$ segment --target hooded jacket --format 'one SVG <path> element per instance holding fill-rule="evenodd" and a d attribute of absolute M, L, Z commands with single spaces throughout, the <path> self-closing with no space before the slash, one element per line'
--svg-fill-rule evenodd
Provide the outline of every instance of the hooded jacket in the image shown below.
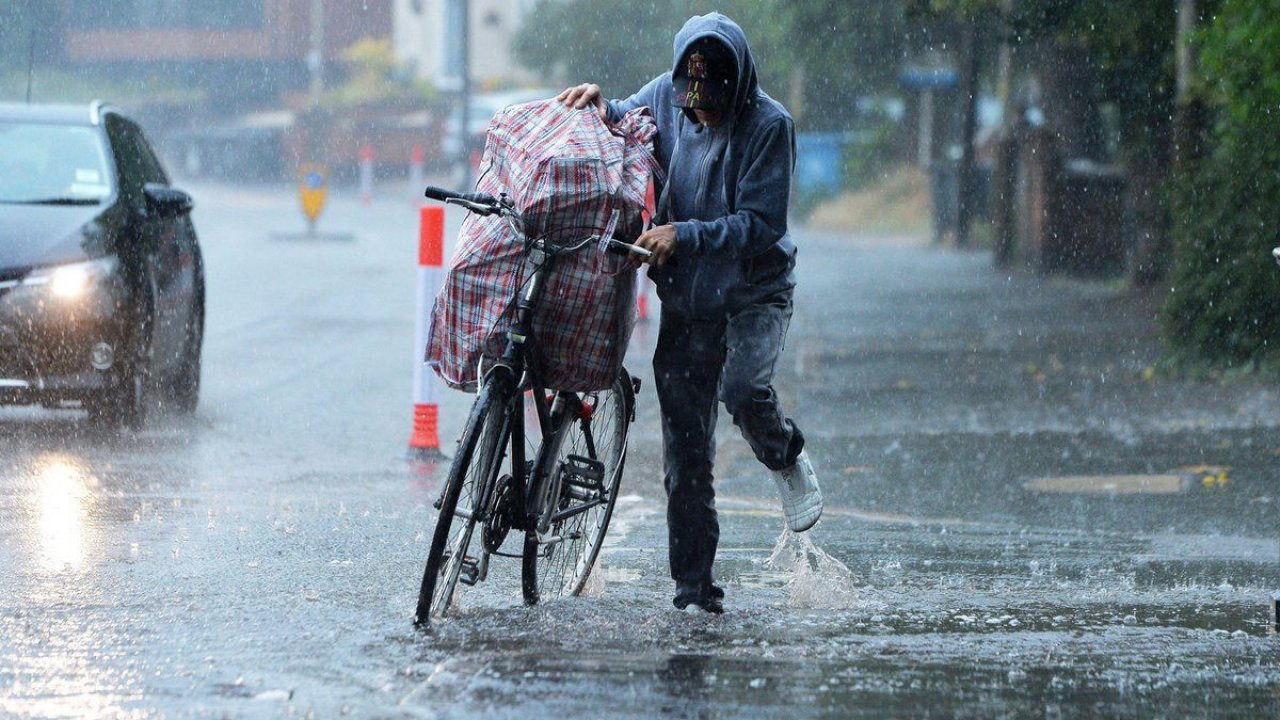
<path fill-rule="evenodd" d="M 626 100 L 608 102 L 608 114 L 615 121 L 632 108 L 648 106 L 659 123 L 654 152 L 667 175 L 659 194 L 657 222 L 670 222 L 676 229 L 675 262 L 649 271 L 665 307 L 691 318 L 716 319 L 793 286 L 795 246 L 787 232 L 787 215 L 795 153 L 793 120 L 784 107 L 760 90 L 755 66 L 744 31 L 732 20 L 718 12 L 690 18 L 675 37 L 672 70 L 654 79 Z M 691 44 L 710 37 L 728 46 L 737 63 L 737 84 L 726 120 L 716 128 L 700 126 L 692 112 L 674 105 L 673 74 Z"/>

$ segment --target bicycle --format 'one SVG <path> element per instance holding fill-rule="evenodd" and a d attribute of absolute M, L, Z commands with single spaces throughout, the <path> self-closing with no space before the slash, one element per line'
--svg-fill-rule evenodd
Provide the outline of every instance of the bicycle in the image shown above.
<path fill-rule="evenodd" d="M 484 216 L 499 215 L 524 241 L 523 288 L 516 291 L 514 318 L 503 356 L 483 373 L 442 492 L 434 507 L 440 511 L 425 566 L 414 622 L 417 627 L 429 626 L 431 618 L 445 616 L 453 606 L 459 584 L 473 586 L 487 579 L 491 557 L 520 557 L 522 594 L 525 604 L 534 605 L 543 597 L 580 594 L 599 555 L 617 497 L 639 381 L 623 369 L 608 389 L 592 392 L 548 391 L 541 380 L 537 338 L 530 332 L 545 280 L 559 257 L 596 241 L 613 253 L 645 251 L 612 238 L 612 228 L 569 247 L 525 235 L 521 216 L 505 194 L 459 193 L 428 186 L 425 196 Z M 524 410 L 531 401 L 542 440 L 529 459 Z M 520 554 L 503 550 L 511 530 L 525 533 Z M 471 547 L 476 529 L 481 530 L 478 546 Z"/>

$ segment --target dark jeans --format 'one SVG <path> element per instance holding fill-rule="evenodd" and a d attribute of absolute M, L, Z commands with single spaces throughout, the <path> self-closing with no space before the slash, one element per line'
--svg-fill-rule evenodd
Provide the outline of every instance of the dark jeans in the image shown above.
<path fill-rule="evenodd" d="M 771 381 L 792 315 L 791 289 L 768 297 L 727 318 L 709 321 L 688 319 L 664 308 L 654 360 L 655 380 L 662 414 L 670 564 L 678 596 L 701 597 L 710 592 L 719 532 L 713 485 L 717 400 L 721 400 L 758 459 L 772 471 L 792 466 L 805 444 L 800 430 L 782 413 Z"/>

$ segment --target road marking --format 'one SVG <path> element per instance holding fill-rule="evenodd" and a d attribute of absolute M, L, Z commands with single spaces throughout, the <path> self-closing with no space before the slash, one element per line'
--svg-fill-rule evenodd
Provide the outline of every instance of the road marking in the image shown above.
<path fill-rule="evenodd" d="M 1187 492 L 1191 486 L 1191 479 L 1185 475 L 1164 474 L 1166 475 L 1102 475 L 1090 476 L 1084 475 L 1041 478 L 1026 482 L 1023 487 L 1030 492 L 1046 493 L 1167 495 Z"/>

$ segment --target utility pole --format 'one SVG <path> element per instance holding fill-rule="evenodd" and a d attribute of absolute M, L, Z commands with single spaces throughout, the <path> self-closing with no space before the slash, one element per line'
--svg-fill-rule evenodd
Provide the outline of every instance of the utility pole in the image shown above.
<path fill-rule="evenodd" d="M 309 74 L 309 95 L 310 103 L 313 108 L 320 104 L 324 88 L 324 15 L 323 0 L 311 0 L 310 9 L 309 50 L 306 61 Z"/>
<path fill-rule="evenodd" d="M 964 19 L 962 30 L 961 60 L 962 64 L 960 90 L 964 110 L 960 166 L 958 170 L 958 193 L 956 243 L 958 247 L 968 247 L 970 239 L 970 228 L 972 223 L 975 177 L 975 152 L 976 118 L 978 95 L 978 18 Z"/>
<path fill-rule="evenodd" d="M 474 180 L 471 176 L 470 153 L 470 136 L 469 132 L 471 87 L 470 68 L 470 0 L 458 0 L 461 6 L 460 17 L 460 63 L 461 85 L 460 99 L 461 107 L 461 123 L 463 138 L 460 148 L 462 170 L 463 188 L 469 190 Z"/>
<path fill-rule="evenodd" d="M 460 188 L 469 188 L 473 182 L 470 176 L 470 162 L 471 140 L 468 127 L 470 122 L 469 111 L 471 91 L 470 64 L 470 0 L 448 0 L 446 22 L 449 37 L 452 41 L 446 47 L 445 63 L 447 82 L 456 92 L 456 104 L 454 115 L 458 122 L 458 140 L 454 159 L 454 184 Z"/>

